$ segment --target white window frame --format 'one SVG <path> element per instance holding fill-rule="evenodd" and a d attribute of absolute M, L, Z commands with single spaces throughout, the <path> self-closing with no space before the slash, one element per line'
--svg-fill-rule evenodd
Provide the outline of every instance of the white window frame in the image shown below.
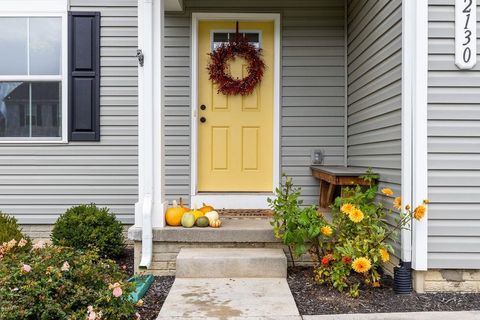
<path fill-rule="evenodd" d="M 6 81 L 13 82 L 20 81 L 31 82 L 56 81 L 61 83 L 61 137 L 10 137 L 0 138 L 0 144 L 36 144 L 40 143 L 45 144 L 63 144 L 68 143 L 68 47 L 68 0 L 0 0 L 0 18 L 9 17 L 54 17 L 61 18 L 61 75 L 24 75 L 18 76 L 0 75 L 0 81 Z"/>

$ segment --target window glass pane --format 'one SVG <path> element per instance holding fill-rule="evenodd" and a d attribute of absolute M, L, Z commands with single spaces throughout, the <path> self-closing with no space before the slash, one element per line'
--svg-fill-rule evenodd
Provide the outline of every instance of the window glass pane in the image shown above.
<path fill-rule="evenodd" d="M 248 41 L 254 43 L 258 43 L 259 41 L 259 34 L 257 33 L 245 33 L 245 36 Z"/>
<path fill-rule="evenodd" d="M 213 41 L 216 42 L 227 42 L 228 40 L 228 33 L 219 32 L 215 32 L 213 36 Z"/>
<path fill-rule="evenodd" d="M 29 84 L 24 82 L 0 82 L 0 137 L 28 137 L 30 132 L 29 127 L 29 122 L 28 118 L 29 112 Z"/>
<path fill-rule="evenodd" d="M 0 22 L 0 75 L 26 75 L 28 71 L 27 68 L 27 18 L 9 18 L 1 17 Z"/>
<path fill-rule="evenodd" d="M 61 137 L 61 108 L 59 108 L 61 99 L 60 94 L 60 83 L 56 82 L 35 82 L 31 84 L 32 103 L 31 118 L 32 137 Z"/>
<path fill-rule="evenodd" d="M 61 18 L 30 18 L 30 33 L 29 37 L 30 59 L 30 74 L 35 75 L 59 75 L 61 72 Z"/>
<path fill-rule="evenodd" d="M 25 137 L 61 137 L 61 109 L 60 82 L 0 82 L 0 137 L 6 138 Z"/>

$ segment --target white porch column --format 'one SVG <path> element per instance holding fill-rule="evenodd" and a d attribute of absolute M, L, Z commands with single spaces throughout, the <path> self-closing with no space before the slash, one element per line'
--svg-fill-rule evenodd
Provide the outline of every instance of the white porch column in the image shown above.
<path fill-rule="evenodd" d="M 404 0 L 402 5 L 403 12 L 402 69 L 402 202 L 405 206 L 408 202 L 414 208 L 427 198 L 428 192 L 427 143 L 427 121 L 428 57 L 428 1 Z M 427 270 L 428 215 L 420 221 L 414 221 L 411 230 L 404 229 L 401 233 L 402 249 L 402 261 L 411 262 L 414 270 Z"/>
<path fill-rule="evenodd" d="M 143 67 L 139 63 L 138 86 L 138 129 L 139 149 L 138 153 L 139 167 L 139 199 L 135 206 L 135 227 L 142 227 L 142 258 L 139 266 L 148 268 L 151 262 L 152 246 L 152 228 L 164 226 L 164 187 L 163 122 L 162 108 L 163 104 L 162 61 L 163 19 L 164 15 L 163 4 L 164 0 L 138 0 L 138 46 L 143 56 Z"/>

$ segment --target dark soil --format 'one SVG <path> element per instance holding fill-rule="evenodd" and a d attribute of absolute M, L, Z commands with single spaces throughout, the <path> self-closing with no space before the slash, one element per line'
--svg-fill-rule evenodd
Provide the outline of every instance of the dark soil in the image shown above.
<path fill-rule="evenodd" d="M 360 298 L 351 298 L 347 292 L 341 292 L 323 285 L 315 283 L 312 268 L 305 268 L 297 267 L 288 269 L 288 282 L 301 315 L 336 314 L 357 313 L 413 312 L 416 311 L 455 311 L 480 310 L 480 294 L 444 293 L 439 293 L 398 295 L 393 292 L 393 282 L 391 278 L 382 279 L 382 288 L 370 288 L 361 290 Z"/>
<path fill-rule="evenodd" d="M 138 312 L 140 315 L 142 320 L 154 320 L 157 318 L 161 308 L 167 296 L 174 281 L 174 276 L 164 276 L 162 277 L 156 277 L 154 282 L 143 298 L 143 306 L 138 308 Z"/>
<path fill-rule="evenodd" d="M 143 305 L 137 308 L 142 320 L 154 320 L 156 319 L 165 300 L 172 285 L 174 280 L 174 276 L 163 276 L 161 277 L 155 277 L 155 280 L 146 294 L 142 299 L 143 301 Z M 129 276 L 134 274 L 134 252 L 133 248 L 127 248 L 123 256 L 117 259 L 118 264 Z"/>

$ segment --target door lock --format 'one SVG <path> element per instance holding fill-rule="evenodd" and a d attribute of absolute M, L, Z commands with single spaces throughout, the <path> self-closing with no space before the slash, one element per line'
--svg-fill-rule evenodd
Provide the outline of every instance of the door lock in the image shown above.
<path fill-rule="evenodd" d="M 205 117 L 201 117 L 200 120 L 201 123 L 205 123 L 206 122 L 206 118 Z"/>
<path fill-rule="evenodd" d="M 206 110 L 206 106 L 202 104 L 200 107 L 201 110 Z"/>

